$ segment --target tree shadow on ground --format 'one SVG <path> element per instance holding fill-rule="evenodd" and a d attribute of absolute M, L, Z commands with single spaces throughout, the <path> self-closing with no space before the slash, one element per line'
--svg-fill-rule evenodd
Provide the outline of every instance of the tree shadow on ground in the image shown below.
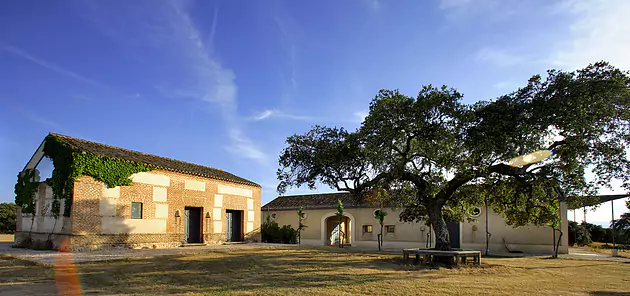
<path fill-rule="evenodd" d="M 131 293 L 145 293 L 149 292 L 162 294 L 185 293 L 226 293 L 238 291 L 242 292 L 283 291 L 298 289 L 359 285 L 370 282 L 396 279 L 399 275 L 398 271 L 407 267 L 397 264 L 390 256 L 367 255 L 351 256 L 341 253 L 306 252 L 294 251 L 289 254 L 284 250 L 252 251 L 241 250 L 225 252 L 214 252 L 189 256 L 169 256 L 147 259 L 110 261 L 106 264 L 100 263 L 88 263 L 79 265 L 79 273 L 86 292 Z"/>

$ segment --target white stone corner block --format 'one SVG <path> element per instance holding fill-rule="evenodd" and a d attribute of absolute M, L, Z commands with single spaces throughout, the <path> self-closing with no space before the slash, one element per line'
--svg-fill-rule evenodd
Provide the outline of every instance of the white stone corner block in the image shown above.
<path fill-rule="evenodd" d="M 255 218 L 255 212 L 253 211 L 248 211 L 248 221 L 253 222 Z"/>
<path fill-rule="evenodd" d="M 253 199 L 247 199 L 247 209 L 250 210 L 254 210 L 254 203 Z"/>
<path fill-rule="evenodd" d="M 168 187 L 170 184 L 170 178 L 167 176 L 159 174 L 143 172 L 138 173 L 134 174 L 129 178 L 134 182 L 161 186 Z"/>
<path fill-rule="evenodd" d="M 204 182 L 193 180 L 185 180 L 185 186 L 184 188 L 188 190 L 203 191 L 207 190 L 206 189 L 206 183 Z"/>
<path fill-rule="evenodd" d="M 226 194 L 230 195 L 243 196 L 251 198 L 253 195 L 253 191 L 249 189 L 231 186 L 220 184 L 218 184 L 218 193 L 221 194 Z"/>
<path fill-rule="evenodd" d="M 214 207 L 222 207 L 223 201 L 223 196 L 218 194 L 215 194 L 214 205 Z"/>
<path fill-rule="evenodd" d="M 102 198 L 100 199 L 99 210 L 99 215 L 102 216 L 106 216 L 110 217 L 112 216 L 116 216 L 116 210 L 117 200 L 115 199 L 106 198 Z"/>
<path fill-rule="evenodd" d="M 119 198 L 120 196 L 120 186 L 117 186 L 113 188 L 108 188 L 104 184 L 102 192 L 102 196 L 106 198 Z"/>
<path fill-rule="evenodd" d="M 223 230 L 222 226 L 223 226 L 221 221 L 214 221 L 213 224 L 213 233 L 215 234 L 219 234 L 223 232 Z"/>
<path fill-rule="evenodd" d="M 222 208 L 213 208 L 212 219 L 215 221 L 221 221 L 222 219 Z"/>
<path fill-rule="evenodd" d="M 168 208 L 169 208 L 168 204 L 155 204 L 155 218 L 168 218 Z"/>
<path fill-rule="evenodd" d="M 254 222 L 247 222 L 246 233 L 250 233 L 254 231 Z"/>
<path fill-rule="evenodd" d="M 153 201 L 162 202 L 166 202 L 167 200 L 167 188 L 161 187 L 153 187 Z"/>

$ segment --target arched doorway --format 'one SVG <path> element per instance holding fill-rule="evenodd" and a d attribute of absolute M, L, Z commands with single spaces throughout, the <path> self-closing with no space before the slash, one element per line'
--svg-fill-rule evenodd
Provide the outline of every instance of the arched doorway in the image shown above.
<path fill-rule="evenodd" d="M 337 216 L 333 216 L 326 219 L 326 235 L 325 242 L 329 245 L 339 245 L 341 241 L 345 245 L 350 245 L 350 220 L 346 215 L 342 219 L 341 224 Z"/>
<path fill-rule="evenodd" d="M 336 214 L 338 213 L 332 211 L 327 213 L 322 216 L 320 225 L 321 235 L 320 237 L 322 245 L 331 245 L 331 237 L 333 232 L 339 223 L 339 218 Z M 342 221 L 341 229 L 344 234 L 344 245 L 350 245 L 354 241 L 355 235 L 355 227 L 354 222 L 356 221 L 352 214 L 344 211 L 344 217 Z"/>

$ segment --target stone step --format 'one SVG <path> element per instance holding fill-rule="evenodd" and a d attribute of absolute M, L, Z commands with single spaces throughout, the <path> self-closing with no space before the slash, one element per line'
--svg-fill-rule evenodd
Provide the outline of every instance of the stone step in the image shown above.
<path fill-rule="evenodd" d="M 192 247 L 205 246 L 208 244 L 202 243 L 184 243 L 186 244 L 182 244 L 181 247 Z"/>

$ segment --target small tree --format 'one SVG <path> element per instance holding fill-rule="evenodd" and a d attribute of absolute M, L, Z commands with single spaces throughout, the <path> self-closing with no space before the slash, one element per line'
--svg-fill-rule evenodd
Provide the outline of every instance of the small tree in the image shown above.
<path fill-rule="evenodd" d="M 380 232 L 378 235 L 378 250 L 381 251 L 381 248 L 383 244 L 383 236 L 384 220 L 387 215 L 387 212 L 386 212 L 381 209 L 375 211 L 375 219 L 379 222 L 380 226 Z"/>
<path fill-rule="evenodd" d="M 339 241 L 338 239 L 339 244 L 338 244 L 340 248 L 343 248 L 344 241 L 345 237 L 345 233 L 342 228 L 343 225 L 344 211 L 343 205 L 340 199 L 338 199 L 337 209 L 337 213 L 336 214 L 339 219 L 338 226 L 337 224 L 338 233 Z"/>
<path fill-rule="evenodd" d="M 16 229 L 16 216 L 17 208 L 16 204 L 12 203 L 0 203 L 0 233 L 13 234 Z"/>
<path fill-rule="evenodd" d="M 297 212 L 298 218 L 297 238 L 297 243 L 300 244 L 301 244 L 301 232 L 305 227 L 306 226 L 302 223 L 304 211 L 303 213 L 303 207 L 300 207 Z"/>

